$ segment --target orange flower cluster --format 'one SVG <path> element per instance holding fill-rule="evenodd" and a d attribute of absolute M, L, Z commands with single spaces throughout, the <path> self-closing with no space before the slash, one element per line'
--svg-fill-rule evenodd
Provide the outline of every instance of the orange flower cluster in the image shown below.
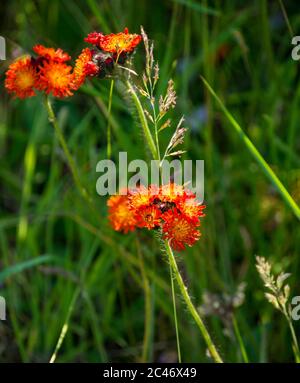
<path fill-rule="evenodd" d="M 84 40 L 94 46 L 94 49 L 85 48 L 77 60 L 75 68 L 75 76 L 77 84 L 81 85 L 87 76 L 96 76 L 103 78 L 108 74 L 112 73 L 114 67 L 114 63 L 124 64 L 129 55 L 132 54 L 137 45 L 141 42 L 142 38 L 141 35 L 135 34 L 130 34 L 126 27 L 124 31 L 116 34 L 111 34 L 105 35 L 99 32 L 91 32 Z"/>
<path fill-rule="evenodd" d="M 24 98 L 31 97 L 36 95 L 36 90 L 44 91 L 47 95 L 51 93 L 56 97 L 62 98 L 72 95 L 72 90 L 76 89 L 73 79 L 72 67 L 66 64 L 71 58 L 67 53 L 60 49 L 48 48 L 41 45 L 37 45 L 33 47 L 33 51 L 37 54 L 36 58 L 28 56 L 20 58 L 10 65 L 6 75 L 5 86 L 9 93 L 13 93 L 15 97 Z"/>
<path fill-rule="evenodd" d="M 111 73 L 114 68 L 114 61 L 120 63 L 125 62 L 127 55 L 132 53 L 141 40 L 141 35 L 129 34 L 127 27 L 124 32 L 106 35 L 96 32 L 89 34 L 85 41 L 95 45 L 95 49 L 84 48 L 76 60 L 74 68 L 66 63 L 72 58 L 61 49 L 48 48 L 41 45 L 34 46 L 33 50 L 39 57 L 26 56 L 18 59 L 10 65 L 6 74 L 5 86 L 8 92 L 21 99 L 31 97 L 36 95 L 36 89 L 59 98 L 63 98 L 73 95 L 73 91 L 77 90 L 84 82 L 87 77 L 92 76 L 105 77 L 106 73 Z"/>
<path fill-rule="evenodd" d="M 195 194 L 179 185 L 171 183 L 160 187 L 151 184 L 148 188 L 141 186 L 135 189 L 128 190 L 126 195 L 121 195 L 111 196 L 107 203 L 109 210 L 109 219 L 114 230 L 126 233 L 135 230 L 136 228 L 161 229 L 164 239 L 168 239 L 172 248 L 179 251 L 184 250 L 185 246 L 191 246 L 199 239 L 200 235 L 198 228 L 200 224 L 200 217 L 204 216 L 203 211 L 205 207 L 197 202 Z"/>
<path fill-rule="evenodd" d="M 127 27 L 124 31 L 116 34 L 112 34 L 104 35 L 98 32 L 93 32 L 88 35 L 85 41 L 94 45 L 103 51 L 113 53 L 119 54 L 123 52 L 128 53 L 132 53 L 136 47 L 141 41 L 142 39 L 141 35 L 135 34 L 130 34 Z"/>
<path fill-rule="evenodd" d="M 132 54 L 137 45 L 141 42 L 142 38 L 141 35 L 135 34 L 130 34 L 127 27 L 124 31 L 116 34 L 112 34 L 104 35 L 99 32 L 93 32 L 88 35 L 84 40 L 89 43 L 95 46 L 95 48 L 98 50 L 93 52 L 93 59 L 98 65 L 102 72 L 108 71 L 109 73 L 113 68 L 113 63 L 116 62 L 120 64 L 124 63 L 130 54 Z"/>

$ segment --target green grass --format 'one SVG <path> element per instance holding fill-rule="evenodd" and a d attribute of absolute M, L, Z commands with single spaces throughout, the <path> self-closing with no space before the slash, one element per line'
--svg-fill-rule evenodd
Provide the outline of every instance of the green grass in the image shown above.
<path fill-rule="evenodd" d="M 145 158 L 145 143 L 135 106 L 120 82 L 115 81 L 110 119 L 108 109 L 110 80 L 91 80 L 71 99 L 53 101 L 53 107 L 79 174 L 80 180 L 93 200 L 93 209 L 82 197 L 73 180 L 67 160 L 44 109 L 41 96 L 23 101 L 11 99 L 4 90 L 3 75 L 12 57 L 29 51 L 36 42 L 61 47 L 75 57 L 85 45 L 82 38 L 91 31 L 116 32 L 128 26 L 130 31 L 138 32 L 141 24 L 155 44 L 155 57 L 160 64 L 159 92 L 164 91 L 170 76 L 174 81 L 179 100 L 171 118 L 177 121 L 184 113 L 189 131 L 185 141 L 186 159 L 205 159 L 205 191 L 206 215 L 201 224 L 202 236 L 198 244 L 175 257 L 196 308 L 203 304 L 203 292 L 233 295 L 241 281 L 247 284 L 244 303 L 234 311 L 234 318 L 227 329 L 221 318 L 216 315 L 205 318 L 205 324 L 224 362 L 277 362 L 294 361 L 288 325 L 263 296 L 264 289 L 255 268 L 255 255 L 265 256 L 274 266 L 274 270 L 291 272 L 291 296 L 299 295 L 300 251 L 299 221 L 296 214 L 300 201 L 299 64 L 291 59 L 290 29 L 297 31 L 300 26 L 300 7 L 293 1 L 220 1 L 166 0 L 158 3 L 146 1 L 23 1 L 12 0 L 1 5 L 0 32 L 7 40 L 9 60 L 0 62 L 0 189 L 0 293 L 7 301 L 7 322 L 0 322 L 0 362 L 22 361 L 49 362 L 65 324 L 68 330 L 56 356 L 56 362 L 141 361 L 177 360 L 177 348 L 169 265 L 155 237 L 145 231 L 124 235 L 114 232 L 107 222 L 106 198 L 96 195 L 96 162 L 107 157 L 107 125 L 111 126 L 112 159 L 117 158 L 118 151 L 128 151 L 128 159 Z M 181 297 L 175 282 L 178 328 L 182 362 L 208 362 L 206 346 Z M 144 63 L 143 48 L 139 47 L 134 57 L 135 68 L 140 74 Z M 167 129 L 160 134 L 160 147 L 166 147 L 171 131 Z M 210 85 L 213 93 L 203 84 L 202 75 Z M 295 321 L 294 326 L 299 339 L 299 324 Z M 288 18 L 281 12 L 283 3 Z"/>

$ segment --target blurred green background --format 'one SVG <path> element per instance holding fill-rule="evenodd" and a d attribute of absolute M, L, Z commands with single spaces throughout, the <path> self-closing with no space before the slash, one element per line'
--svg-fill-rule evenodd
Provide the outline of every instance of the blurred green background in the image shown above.
<path fill-rule="evenodd" d="M 0 321 L 0 362 L 47 362 L 51 357 L 63 325 L 68 318 L 68 332 L 57 356 L 57 362 L 141 361 L 145 323 L 151 331 L 146 360 L 151 361 L 176 361 L 176 343 L 168 265 L 154 236 L 145 231 L 124 235 L 112 231 L 107 222 L 106 198 L 97 196 L 95 188 L 97 176 L 95 169 L 97 162 L 106 157 L 107 104 L 110 81 L 93 79 L 71 98 L 54 102 L 54 108 L 84 183 L 91 193 L 98 209 L 91 212 L 76 190 L 62 151 L 47 118 L 40 96 L 25 100 L 13 100 L 4 89 L 4 73 L 12 60 L 25 53 L 32 53 L 32 46 L 39 43 L 64 49 L 75 58 L 85 45 L 83 39 L 90 31 L 119 32 L 126 27 L 138 34 L 141 24 L 155 44 L 154 54 L 160 65 L 159 91 L 164 91 L 169 78 L 173 78 L 178 96 L 177 106 L 172 115 L 175 121 L 184 113 L 189 130 L 185 141 L 186 159 L 205 159 L 205 192 L 206 214 L 201 227 L 202 237 L 194 247 L 177 255 L 180 268 L 197 308 L 202 304 L 204 292 L 218 294 L 221 315 L 207 316 L 206 323 L 224 361 L 242 362 L 240 346 L 232 326 L 232 311 L 251 362 L 281 362 L 294 361 L 287 322 L 264 298 L 263 287 L 255 268 L 255 255 L 262 255 L 272 262 L 276 273 L 284 270 L 293 273 L 289 280 L 293 296 L 299 294 L 300 250 L 299 223 L 272 186 L 204 88 L 200 74 L 209 81 L 296 201 L 300 201 L 299 155 L 300 141 L 299 130 L 300 100 L 299 63 L 291 58 L 291 39 L 300 29 L 300 5 L 293 1 L 283 1 L 290 27 L 285 19 L 281 1 L 221 1 L 167 0 L 161 1 L 85 0 L 11 0 L 1 2 L 0 33 L 7 41 L 7 61 L 0 61 L 0 214 L 0 293 L 7 301 L 7 321 Z M 128 152 L 129 159 L 145 158 L 143 138 L 121 84 L 117 84 L 113 99 L 113 157 L 121 150 Z M 205 343 L 178 296 L 178 316 L 183 362 L 208 362 Z M 232 299 L 241 283 L 246 283 L 244 300 L 240 307 L 233 309 Z M 141 74 L 144 63 L 142 43 L 134 57 L 135 69 Z M 165 145 L 171 135 L 167 129 L 162 138 Z M 299 335 L 299 323 L 294 324 Z"/>

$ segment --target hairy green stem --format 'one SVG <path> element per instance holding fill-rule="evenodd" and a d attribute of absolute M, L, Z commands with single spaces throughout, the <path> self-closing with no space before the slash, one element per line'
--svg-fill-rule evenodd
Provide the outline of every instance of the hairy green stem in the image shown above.
<path fill-rule="evenodd" d="M 143 130 L 146 141 L 152 155 L 155 160 L 158 160 L 159 158 L 155 144 L 151 133 L 148 124 L 143 108 L 139 99 L 131 83 L 130 83 L 127 79 L 126 84 L 132 96 L 132 98 L 136 107 Z"/>
<path fill-rule="evenodd" d="M 174 274 L 183 298 L 186 304 L 188 310 L 195 321 L 207 345 L 210 354 L 214 361 L 218 363 L 224 363 L 218 352 L 204 324 L 197 310 L 193 304 L 186 287 L 183 281 L 180 273 L 172 250 L 168 241 L 164 241 L 166 251 L 168 255 L 168 258 Z"/>
<path fill-rule="evenodd" d="M 178 323 L 177 318 L 176 301 L 174 283 L 173 279 L 173 275 L 172 268 L 170 260 L 169 262 L 170 275 L 172 294 L 173 305 L 174 321 L 176 334 L 176 338 L 178 357 L 178 362 L 181 363 L 182 361 L 181 356 L 181 352 L 179 334 Z"/>
<path fill-rule="evenodd" d="M 107 133 L 107 156 L 109 160 L 111 157 L 111 114 L 112 102 L 112 98 L 114 86 L 114 79 L 111 80 L 109 96 L 108 110 L 108 114 Z"/>

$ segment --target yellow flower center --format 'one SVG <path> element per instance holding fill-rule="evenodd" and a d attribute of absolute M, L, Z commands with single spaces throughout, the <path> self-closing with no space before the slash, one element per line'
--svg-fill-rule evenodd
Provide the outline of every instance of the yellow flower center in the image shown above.
<path fill-rule="evenodd" d="M 177 220 L 176 224 L 174 226 L 173 231 L 175 235 L 177 240 L 184 240 L 189 234 L 191 228 L 188 222 L 184 220 Z"/>
<path fill-rule="evenodd" d="M 31 70 L 24 70 L 19 72 L 18 71 L 16 78 L 16 85 L 19 87 L 17 88 L 24 90 L 33 87 L 35 83 L 35 77 Z"/>
<path fill-rule="evenodd" d="M 50 82 L 55 86 L 59 86 L 63 87 L 68 85 L 70 81 L 70 79 L 68 75 L 67 76 L 65 72 L 62 72 L 58 69 L 60 68 L 53 67 L 47 74 L 47 76 Z"/>

